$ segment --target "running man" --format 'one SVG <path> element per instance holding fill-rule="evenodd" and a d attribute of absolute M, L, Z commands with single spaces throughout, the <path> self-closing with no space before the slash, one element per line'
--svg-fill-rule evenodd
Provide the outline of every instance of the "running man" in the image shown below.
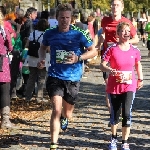
<path fill-rule="evenodd" d="M 71 23 L 72 8 L 70 4 L 61 4 L 57 6 L 56 14 L 58 22 L 58 26 L 55 28 L 46 31 L 43 37 L 43 43 L 41 46 L 39 53 L 40 60 L 39 64 L 39 68 L 42 68 L 43 64 L 45 60 L 45 55 L 47 47 L 50 46 L 50 53 L 51 59 L 50 57 L 51 63 L 50 61 L 51 66 L 49 68 L 48 73 L 48 77 L 46 85 L 47 90 L 52 103 L 53 108 L 51 116 L 50 125 L 51 142 L 50 149 L 57 150 L 57 143 L 59 134 L 60 124 L 62 130 L 66 130 L 68 123 L 68 119 L 71 118 L 75 103 L 77 99 L 78 92 L 79 90 L 80 80 L 82 76 L 82 61 L 87 59 L 92 58 L 97 55 L 97 51 L 94 46 L 93 42 L 85 31 L 69 24 Z M 84 47 L 88 50 L 84 52 Z"/>

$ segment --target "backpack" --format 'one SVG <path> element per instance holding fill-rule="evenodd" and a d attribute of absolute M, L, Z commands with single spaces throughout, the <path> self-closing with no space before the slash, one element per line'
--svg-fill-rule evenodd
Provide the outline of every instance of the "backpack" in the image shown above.
<path fill-rule="evenodd" d="M 33 41 L 30 41 L 29 44 L 28 51 L 28 55 L 31 56 L 38 58 L 39 58 L 38 53 L 38 51 L 40 47 L 40 42 L 37 41 L 41 38 L 40 37 L 44 34 L 43 32 L 37 39 L 36 41 L 35 36 L 35 30 L 33 33 Z"/>

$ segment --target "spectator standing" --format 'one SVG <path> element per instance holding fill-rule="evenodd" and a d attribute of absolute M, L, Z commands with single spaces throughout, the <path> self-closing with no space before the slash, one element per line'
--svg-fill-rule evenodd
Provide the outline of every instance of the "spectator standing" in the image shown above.
<path fill-rule="evenodd" d="M 73 25 L 74 25 L 80 28 L 81 29 L 86 31 L 88 28 L 87 24 L 85 24 L 80 21 L 80 16 L 79 18 L 80 14 L 79 12 L 76 8 L 73 12 L 72 17 L 73 21 Z"/>
<path fill-rule="evenodd" d="M 56 27 L 58 24 L 58 22 L 56 18 L 56 10 L 54 9 L 50 9 L 49 17 L 48 21 L 50 26 L 50 28 Z"/>
<path fill-rule="evenodd" d="M 16 37 L 12 39 L 13 46 L 12 57 L 13 55 L 12 60 L 10 66 L 11 76 L 10 93 L 11 99 L 15 99 L 17 98 L 16 89 L 17 80 L 19 72 L 20 58 L 20 54 L 22 50 L 22 43 L 20 35 L 20 29 L 24 22 L 23 13 L 25 12 L 22 10 L 18 9 L 16 13 L 16 18 L 13 18 L 10 14 L 10 17 L 8 14 L 7 18 L 8 18 L 10 22 L 12 27 L 14 30 L 16 34 Z"/>
<path fill-rule="evenodd" d="M 35 31 L 34 30 L 33 20 L 35 20 L 37 16 L 37 10 L 35 8 L 31 7 L 27 9 L 25 16 L 26 21 L 24 23 L 21 27 L 21 28 L 20 32 L 22 41 L 25 39 L 23 38 L 28 38 L 31 32 Z M 24 42 L 23 44 L 23 49 L 24 47 Z"/>
<path fill-rule="evenodd" d="M 9 66 L 9 62 L 7 54 L 8 50 L 9 52 L 13 50 L 10 34 L 6 27 L 5 29 L 4 22 L 4 16 L 2 12 L 0 10 L 0 103 L 1 121 L 1 126 L 0 126 L 2 129 L 11 128 L 12 128 L 12 125 L 9 119 L 10 119 L 10 79 L 11 81 Z"/>
<path fill-rule="evenodd" d="M 38 61 L 39 63 L 39 58 L 32 56 L 30 56 L 28 52 L 28 62 L 30 74 L 29 73 L 29 78 L 27 82 L 27 84 L 25 88 L 25 96 L 26 102 L 30 102 L 32 97 L 32 94 L 34 90 L 36 81 L 38 81 L 38 85 L 37 100 L 39 102 L 43 100 L 43 90 L 45 82 L 46 76 L 46 67 L 45 67 L 42 69 L 38 69 L 37 66 Z M 39 21 L 37 25 L 37 30 L 33 31 L 30 35 L 28 39 L 27 44 L 24 46 L 27 48 L 29 47 L 29 43 L 31 40 L 32 42 L 34 38 L 33 36 L 33 32 L 35 32 L 35 37 L 36 41 L 38 38 L 38 42 L 41 43 L 42 43 L 43 37 L 43 35 L 46 29 L 50 28 L 49 27 L 48 21 L 46 19 L 43 19 L 39 20 Z"/>

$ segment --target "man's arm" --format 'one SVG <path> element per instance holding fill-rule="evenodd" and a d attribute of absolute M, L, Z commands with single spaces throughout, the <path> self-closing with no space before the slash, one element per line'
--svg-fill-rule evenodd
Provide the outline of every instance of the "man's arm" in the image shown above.
<path fill-rule="evenodd" d="M 65 63 L 70 64 L 77 63 L 77 62 L 81 60 L 79 59 L 83 60 L 86 60 L 92 58 L 98 54 L 98 52 L 95 47 L 94 44 L 93 45 L 85 49 L 87 50 L 87 51 L 81 55 L 79 56 L 75 55 L 74 51 L 71 55 L 68 55 L 67 58 L 67 62 Z"/>
<path fill-rule="evenodd" d="M 39 56 L 39 61 L 37 65 L 37 66 L 39 69 L 43 69 L 43 68 L 45 65 L 46 52 L 49 47 L 50 46 L 46 46 L 44 45 L 42 43 L 38 52 Z"/>
<path fill-rule="evenodd" d="M 97 48 L 96 50 L 94 43 L 93 45 L 85 49 L 87 50 L 87 51 L 81 55 L 80 56 L 82 60 L 86 60 L 92 58 L 97 55 L 98 55 L 98 53 Z"/>

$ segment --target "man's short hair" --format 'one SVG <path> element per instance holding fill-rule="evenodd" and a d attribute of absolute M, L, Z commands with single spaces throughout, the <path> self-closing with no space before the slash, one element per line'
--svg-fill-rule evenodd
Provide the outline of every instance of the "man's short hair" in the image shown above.
<path fill-rule="evenodd" d="M 22 9 L 17 9 L 16 12 L 19 17 L 24 17 L 24 10 Z"/>
<path fill-rule="evenodd" d="M 29 14 L 33 14 L 32 13 L 37 11 L 38 10 L 33 7 L 29 7 L 31 8 L 28 8 L 26 12 L 25 17 L 29 17 L 31 15 Z"/>
<path fill-rule="evenodd" d="M 117 0 L 121 2 L 124 7 L 124 0 Z M 111 5 L 114 1 L 116 0 L 111 0 Z"/>
<path fill-rule="evenodd" d="M 63 3 L 65 4 L 60 4 L 57 6 L 56 13 L 57 18 L 59 13 L 61 11 L 71 11 L 72 13 L 72 8 L 71 4 L 67 3 Z"/>

